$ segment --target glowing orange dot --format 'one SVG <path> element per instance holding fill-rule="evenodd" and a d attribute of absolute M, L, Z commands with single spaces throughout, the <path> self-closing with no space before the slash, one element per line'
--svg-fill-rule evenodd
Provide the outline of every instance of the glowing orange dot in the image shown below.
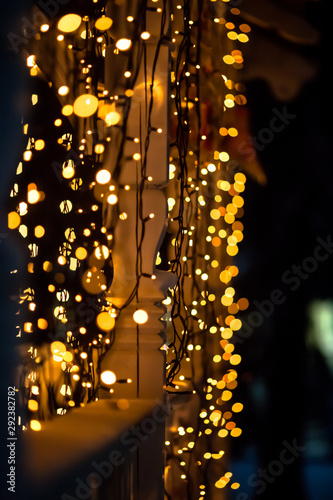
<path fill-rule="evenodd" d="M 244 298 L 242 298 L 238 300 L 237 304 L 240 310 L 245 310 L 249 307 L 249 303 L 248 299 Z"/>
<path fill-rule="evenodd" d="M 237 304 L 235 303 L 231 303 L 233 304 L 229 305 L 228 309 L 228 313 L 234 315 L 235 313 L 236 315 L 239 310 L 239 308 Z"/>
<path fill-rule="evenodd" d="M 225 425 L 226 429 L 230 430 L 236 427 L 236 426 L 235 422 L 229 421 L 231 422 L 229 422 Z"/>
<path fill-rule="evenodd" d="M 230 315 L 225 318 L 225 323 L 228 325 L 230 325 L 231 321 L 235 319 L 234 316 Z"/>

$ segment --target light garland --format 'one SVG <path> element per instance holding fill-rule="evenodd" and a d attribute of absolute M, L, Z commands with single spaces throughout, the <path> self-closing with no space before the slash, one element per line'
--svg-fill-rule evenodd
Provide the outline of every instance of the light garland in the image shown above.
<path fill-rule="evenodd" d="M 152 111 L 160 94 L 154 66 L 146 71 L 143 89 L 146 105 L 147 137 L 127 137 L 127 123 L 134 88 L 138 83 L 139 64 L 146 58 L 146 44 L 153 36 L 145 29 L 148 10 L 160 18 L 161 31 L 156 50 L 155 65 L 162 45 L 169 44 L 172 58 L 170 97 L 171 106 L 168 202 L 169 230 L 155 262 L 156 269 L 171 270 L 177 277 L 177 283 L 164 303 L 173 332 L 164 347 L 167 351 L 167 390 L 171 393 L 186 393 L 195 399 L 197 411 L 194 420 L 167 431 L 167 473 L 182 482 L 188 499 L 208 499 L 210 488 L 238 487 L 224 461 L 226 438 L 241 435 L 233 414 L 242 411 L 242 404 L 233 400 L 233 391 L 237 386 L 237 367 L 241 360 L 232 341 L 233 333 L 242 327 L 236 313 L 247 308 L 247 299 L 239 298 L 232 284 L 239 271 L 232 262 L 243 236 L 242 216 L 246 175 L 232 169 L 233 159 L 227 145 L 238 135 L 237 124 L 233 122 L 232 109 L 246 104 L 243 84 L 238 82 L 237 71 L 243 64 L 241 45 L 249 40 L 249 26 L 239 21 L 240 9 L 229 7 L 226 1 L 175 2 L 164 0 L 138 3 L 138 12 L 127 12 L 124 35 L 116 39 L 113 30 L 115 22 L 105 1 L 87 1 L 86 12 L 64 12 L 55 23 L 43 24 L 27 58 L 32 84 L 31 116 L 22 126 L 27 142 L 11 194 L 12 207 L 8 217 L 8 227 L 19 232 L 26 245 L 27 261 L 21 275 L 19 338 L 29 354 L 22 376 L 21 395 L 27 411 L 21 422 L 35 431 L 41 430 L 44 419 L 96 400 L 102 389 L 113 393 L 113 386 L 121 382 L 111 370 L 100 371 L 101 362 L 112 346 L 118 317 L 137 299 L 140 280 L 147 277 L 142 266 L 142 249 L 146 226 L 156 214 L 143 215 L 143 190 L 155 180 L 147 173 L 147 153 L 154 134 L 161 134 L 164 130 L 151 122 Z M 142 230 L 137 236 L 136 283 L 124 304 L 116 307 L 107 295 L 113 279 L 112 255 L 116 223 L 129 217 L 119 208 L 119 190 L 131 191 L 132 185 L 121 185 L 121 171 L 127 158 L 128 142 L 132 145 L 130 161 L 138 168 L 137 213 Z M 43 69 L 42 45 L 57 47 L 70 68 L 66 81 L 60 81 L 50 65 L 50 74 Z M 57 366 L 61 389 L 55 393 L 46 411 L 40 404 L 41 392 L 47 390 L 41 376 L 45 362 Z M 110 95 L 104 76 L 105 60 L 110 49 L 119 59 L 119 92 Z M 137 306 L 132 319 L 139 327 L 151 321 L 147 311 Z M 110 150 L 117 157 L 112 171 L 105 166 Z M 105 227 L 105 211 L 112 209 L 112 223 Z M 229 53 L 214 52 L 217 40 Z M 172 493 L 166 479 L 166 496 L 172 499 Z M 171 35 L 164 34 L 170 17 Z M 41 127 L 46 111 L 48 127 Z"/>

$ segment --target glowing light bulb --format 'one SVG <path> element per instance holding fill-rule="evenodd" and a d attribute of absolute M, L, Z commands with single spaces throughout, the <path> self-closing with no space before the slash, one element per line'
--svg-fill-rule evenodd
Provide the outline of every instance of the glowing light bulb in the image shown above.
<path fill-rule="evenodd" d="M 96 20 L 95 25 L 96 28 L 100 31 L 105 31 L 111 27 L 113 23 L 112 19 L 108 17 L 104 16 Z"/>
<path fill-rule="evenodd" d="M 128 50 L 131 46 L 132 45 L 132 41 L 129 39 L 125 38 L 121 38 L 116 42 L 116 46 L 120 51 L 124 51 Z"/>
<path fill-rule="evenodd" d="M 114 327 L 115 323 L 115 318 L 114 318 L 109 314 L 110 313 L 105 311 L 98 314 L 98 315 L 96 319 L 96 323 L 99 329 L 103 331 L 109 331 Z"/>
<path fill-rule="evenodd" d="M 72 105 L 68 104 L 69 105 L 65 105 L 62 109 L 62 114 L 65 116 L 69 116 L 74 113 L 73 112 L 74 110 Z"/>
<path fill-rule="evenodd" d="M 96 144 L 94 150 L 96 154 L 102 154 L 104 152 L 105 148 L 103 144 Z"/>
<path fill-rule="evenodd" d="M 118 199 L 117 195 L 113 194 L 110 194 L 107 199 L 107 202 L 111 205 L 115 205 L 117 203 Z"/>
<path fill-rule="evenodd" d="M 62 96 L 66 96 L 69 92 L 69 87 L 65 85 L 64 85 L 60 87 L 59 86 L 58 93 L 58 94 Z"/>
<path fill-rule="evenodd" d="M 32 152 L 31 150 L 27 150 L 23 153 L 23 157 L 24 161 L 30 161 L 32 157 Z"/>
<path fill-rule="evenodd" d="M 64 355 L 66 351 L 66 347 L 63 343 L 59 341 L 56 341 L 51 344 L 51 350 L 52 354 L 60 355 Z"/>
<path fill-rule="evenodd" d="M 87 117 L 91 116 L 97 111 L 98 105 L 98 101 L 97 97 L 91 94 L 83 94 L 76 99 L 73 106 L 74 112 L 77 116 L 82 117 Z"/>
<path fill-rule="evenodd" d="M 35 149 L 37 150 L 41 150 L 45 147 L 45 143 L 44 140 L 40 139 L 39 139 L 35 141 Z"/>
<path fill-rule="evenodd" d="M 65 33 L 70 33 L 77 30 L 79 27 L 81 23 L 82 19 L 79 15 L 71 13 L 64 16 L 58 21 L 57 28 L 61 31 Z"/>
<path fill-rule="evenodd" d="M 75 170 L 74 166 L 69 164 L 63 168 L 62 175 L 65 179 L 71 179 L 75 174 Z"/>
<path fill-rule="evenodd" d="M 21 220 L 21 219 L 20 215 L 16 212 L 10 212 L 8 215 L 8 228 L 11 229 L 15 229 L 20 226 Z"/>
<path fill-rule="evenodd" d="M 110 370 L 106 370 L 102 372 L 100 376 L 102 382 L 106 385 L 111 385 L 115 383 L 117 379 L 115 373 Z"/>
<path fill-rule="evenodd" d="M 108 183 L 111 179 L 111 174 L 108 170 L 104 169 L 102 169 L 97 172 L 95 177 L 98 184 L 102 184 L 103 185 Z"/>
<path fill-rule="evenodd" d="M 149 32 L 145 31 L 140 34 L 142 35 L 140 35 L 143 40 L 148 40 L 150 37 L 151 36 Z"/>
<path fill-rule="evenodd" d="M 27 199 L 28 203 L 33 204 L 37 203 L 38 202 L 40 198 L 40 194 L 35 186 L 35 185 L 29 185 L 28 188 L 28 192 Z M 29 187 L 31 186 L 31 188 Z"/>
<path fill-rule="evenodd" d="M 105 119 L 107 126 L 112 126 L 117 124 L 120 120 L 120 114 L 116 111 L 114 106 L 114 110 L 111 111 L 106 114 Z"/>
<path fill-rule="evenodd" d="M 139 309 L 134 312 L 133 317 L 134 321 L 138 324 L 144 324 L 148 321 L 149 317 L 147 312 L 146 311 L 142 309 Z"/>
<path fill-rule="evenodd" d="M 34 431 L 40 431 L 42 427 L 39 421 L 37 420 L 31 420 L 30 423 L 30 428 Z"/>

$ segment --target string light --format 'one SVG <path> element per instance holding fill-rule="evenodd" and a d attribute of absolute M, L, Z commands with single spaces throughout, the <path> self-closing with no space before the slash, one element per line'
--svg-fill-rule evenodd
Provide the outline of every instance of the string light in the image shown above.
<path fill-rule="evenodd" d="M 153 271 L 142 273 L 142 258 L 144 235 L 160 215 L 157 210 L 143 213 L 143 191 L 159 180 L 147 167 L 147 154 L 150 141 L 162 139 L 156 135 L 166 133 L 165 125 L 151 119 L 160 99 L 168 100 L 157 81 L 157 62 L 160 49 L 166 40 L 165 31 L 169 2 L 149 13 L 158 17 L 161 28 L 160 37 L 145 30 L 146 11 L 141 12 L 138 20 L 131 16 L 127 17 L 129 35 L 114 41 L 108 32 L 113 23 L 98 2 L 89 16 L 70 13 L 60 18 L 55 26 L 46 28 L 69 54 L 75 70 L 66 77 L 63 85 L 50 85 L 44 95 L 57 94 L 61 97 L 45 135 L 34 131 L 33 122 L 23 129 L 28 142 L 19 170 L 25 173 L 13 187 L 8 224 L 10 229 L 19 231 L 29 251 L 27 270 L 31 285 L 21 293 L 21 337 L 29 340 L 51 328 L 64 330 L 66 341 L 50 343 L 50 362 L 56 363 L 66 379 L 60 390 L 65 402 L 57 411 L 65 412 L 97 399 L 102 385 L 112 394 L 117 377 L 111 370 L 100 371 L 100 362 L 112 346 L 118 318 L 129 305 L 140 307 L 138 292 L 141 279 L 157 280 L 157 269 L 167 269 L 176 276 L 177 282 L 162 305 L 167 311 L 164 319 L 170 325 L 171 337 L 163 347 L 167 360 L 167 390 L 194 394 L 200 403 L 199 423 L 191 421 L 169 431 L 167 443 L 171 467 L 175 458 L 177 478 L 191 486 L 194 498 L 204 498 L 208 484 L 205 470 L 224 455 L 223 440 L 239 436 L 241 432 L 233 418 L 244 407 L 233 399 L 233 391 L 237 385 L 237 368 L 241 360 L 231 339 L 242 325 L 236 314 L 249 306 L 245 298 L 238 298 L 232 283 L 239 270 L 231 263 L 243 239 L 243 227 L 239 220 L 243 212 L 246 177 L 243 173 L 229 174 L 228 166 L 233 157 L 227 141 L 236 139 L 239 132 L 227 113 L 246 103 L 245 91 L 234 76 L 244 63 L 240 44 L 248 42 L 250 26 L 238 23 L 233 12 L 217 13 L 215 2 L 189 2 L 185 0 L 177 4 L 172 14 L 171 32 L 172 46 L 170 99 L 171 103 L 169 183 L 167 198 L 170 245 L 165 241 L 157 257 Z M 107 292 L 113 281 L 113 247 L 118 223 L 125 227 L 133 223 L 132 212 L 123 206 L 121 193 L 126 197 L 135 192 L 137 199 L 137 222 L 143 229 L 137 236 L 137 282 L 125 303 L 115 311 Z M 31 353 L 32 368 L 26 377 L 29 395 L 27 401 L 31 429 L 40 430 L 43 411 L 37 382 L 41 376 L 39 347 L 33 347 Z M 127 137 L 128 118 L 139 84 L 146 94 L 141 106 L 148 126 L 140 137 Z M 115 57 L 123 60 L 118 95 L 113 95 L 103 79 L 105 57 L 110 47 Z M 208 66 L 202 54 L 204 43 L 208 46 L 214 36 L 219 40 L 225 39 L 228 52 L 212 54 Z M 145 67 L 146 83 L 139 81 L 139 69 L 148 48 L 156 42 L 156 58 L 152 68 Z M 217 489 L 228 486 L 236 490 L 240 484 L 231 480 L 231 473 L 225 471 L 213 481 Z M 133 314 L 133 322 L 138 325 L 150 324 L 150 310 L 138 309 Z M 44 151 L 57 151 L 52 167 L 43 178 Z M 40 213 L 53 213 L 52 196 L 61 223 L 47 224 Z M 88 304 L 94 312 L 94 320 L 86 324 L 77 311 Z M 139 179 L 137 185 L 120 177 L 126 166 L 133 169 Z M 33 77 L 39 73 L 35 54 L 27 57 L 27 65 Z M 45 101 L 44 96 L 35 93 L 31 103 L 37 110 Z M 198 365 L 207 378 L 196 385 Z M 198 457 L 194 474 L 189 467 L 193 456 Z M 120 399 L 118 409 L 128 409 L 128 401 Z M 70 76 L 75 73 L 83 83 L 73 83 Z M 106 212 L 110 214 L 110 225 L 102 219 Z M 204 351 L 207 362 L 197 361 Z M 52 190 L 44 188 L 52 177 Z M 207 100 L 202 97 L 209 87 L 210 95 Z M 111 169 L 108 161 L 110 157 L 116 159 Z M 202 23 L 207 23 L 208 29 L 203 34 Z M 61 180 L 54 191 L 54 179 Z M 49 298 L 50 306 L 45 306 L 45 296 Z M 51 245 L 54 253 L 45 254 Z"/>

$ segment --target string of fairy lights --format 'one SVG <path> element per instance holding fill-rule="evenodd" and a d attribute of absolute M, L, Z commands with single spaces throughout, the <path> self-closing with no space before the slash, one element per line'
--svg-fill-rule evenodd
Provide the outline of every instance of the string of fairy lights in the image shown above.
<path fill-rule="evenodd" d="M 167 441 L 167 473 L 173 476 L 173 469 L 177 470 L 180 478 L 185 484 L 186 498 L 207 498 L 212 488 L 221 489 L 228 485 L 234 490 L 239 487 L 223 459 L 227 436 L 238 437 L 242 432 L 232 417 L 242 410 L 242 404 L 232 401 L 232 390 L 237 387 L 237 367 L 241 357 L 233 351 L 232 334 L 241 327 L 241 322 L 235 316 L 238 311 L 247 307 L 247 299 L 235 300 L 236 292 L 230 282 L 239 271 L 231 261 L 238 251 L 238 244 L 243 239 L 241 219 L 244 201 L 241 196 L 247 177 L 241 172 L 228 174 L 228 161 L 232 159 L 225 149 L 225 138 L 237 137 L 238 132 L 234 125 L 222 126 L 229 122 L 228 110 L 246 103 L 242 84 L 234 81 L 243 62 L 242 53 L 234 44 L 235 40 L 240 44 L 248 42 L 249 26 L 239 21 L 238 33 L 236 26 L 240 11 L 234 8 L 226 9 L 222 2 L 184 3 L 175 7 L 181 11 L 173 33 L 176 48 L 172 70 L 174 77 L 171 93 L 174 117 L 177 122 L 175 146 L 171 150 L 171 171 L 173 179 L 170 183 L 169 215 L 172 222 L 174 253 L 173 270 L 178 273 L 180 286 L 175 295 L 179 294 L 173 304 L 172 313 L 175 336 L 170 345 L 170 379 L 176 389 L 191 389 L 198 398 L 198 415 L 191 420 L 179 422 L 169 434 Z M 213 40 L 214 35 L 222 47 L 231 47 L 230 54 L 213 53 L 205 47 L 217 48 Z M 217 105 L 218 113 L 207 106 L 208 119 L 203 114 L 203 101 L 208 88 L 211 93 L 209 106 Z M 172 498 L 172 485 L 167 493 L 168 498 Z"/>
<path fill-rule="evenodd" d="M 101 372 L 101 362 L 113 344 L 118 317 L 136 299 L 142 275 L 142 249 L 148 218 L 143 215 L 143 191 L 150 181 L 147 171 L 148 148 L 156 131 L 151 119 L 155 101 L 154 82 L 160 47 L 167 43 L 171 51 L 169 176 L 168 197 L 168 231 L 157 258 L 156 269 L 168 269 L 177 276 L 177 284 L 163 303 L 169 310 L 173 334 L 166 344 L 167 356 L 166 376 L 167 391 L 188 393 L 196 398 L 196 413 L 190 422 L 184 422 L 168 430 L 166 445 L 168 474 L 175 474 L 185 489 L 187 498 L 207 499 L 212 488 L 239 488 L 224 460 L 227 438 L 241 435 L 234 417 L 242 408 L 242 404 L 233 400 L 233 391 L 237 386 L 237 366 L 241 360 L 232 342 L 233 333 L 242 327 L 236 313 L 247 308 L 247 299 L 238 297 L 231 280 L 239 273 L 232 260 L 243 237 L 242 217 L 246 176 L 229 168 L 232 158 L 227 146 L 238 134 L 232 110 L 245 104 L 244 87 L 238 75 L 243 63 L 241 46 L 249 40 L 250 27 L 242 21 L 240 10 L 221 0 L 176 1 L 162 0 L 141 1 L 132 12 L 111 2 L 93 0 L 81 3 L 76 13 L 71 5 L 56 18 L 42 24 L 26 55 L 31 79 L 31 111 L 22 123 L 26 147 L 17 169 L 10 200 L 9 228 L 17 231 L 25 243 L 26 261 L 18 272 L 20 276 L 18 341 L 26 360 L 20 375 L 20 395 L 26 411 L 21 418 L 21 427 L 40 431 L 44 419 L 96 400 L 101 390 L 111 391 L 115 382 L 131 384 L 131 380 L 120 380 L 109 370 Z M 116 224 L 129 216 L 118 208 L 119 189 L 130 190 L 130 185 L 120 185 L 127 141 L 133 141 L 138 147 L 132 159 L 137 167 L 137 223 L 142 228 L 137 237 L 136 283 L 124 304 L 117 308 L 106 295 L 113 281 L 112 251 Z M 139 67 L 146 59 L 146 42 L 151 37 L 145 26 L 147 11 L 160 15 L 160 31 L 153 67 L 145 72 L 145 111 L 147 118 L 147 131 L 144 137 L 128 137 L 127 128 L 133 90 L 138 82 Z M 126 60 L 121 78 L 123 91 L 111 95 L 105 84 L 105 60 L 109 49 Z M 126 37 L 114 38 L 113 26 L 120 12 L 126 16 Z M 53 70 L 60 61 L 67 65 L 68 80 L 58 85 Z M 44 65 L 43 46 L 58 48 L 52 52 L 55 61 Z M 117 147 L 113 173 L 105 165 L 110 149 Z M 138 324 L 145 323 L 149 316 L 139 309 L 134 319 Z M 112 220 L 106 228 L 104 215 L 112 207 Z M 45 376 L 45 366 L 52 362 L 52 375 Z M 173 497 L 166 480 L 166 497 Z"/>

